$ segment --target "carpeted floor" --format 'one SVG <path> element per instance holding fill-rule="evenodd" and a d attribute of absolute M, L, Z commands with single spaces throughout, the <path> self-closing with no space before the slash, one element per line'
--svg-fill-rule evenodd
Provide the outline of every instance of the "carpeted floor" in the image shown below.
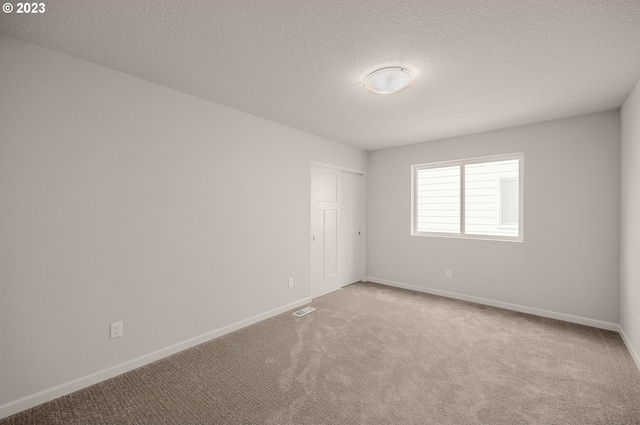
<path fill-rule="evenodd" d="M 368 283 L 358 283 L 314 301 L 315 312 L 299 318 L 286 313 L 0 421 L 3 424 L 263 424 L 640 424 L 640 373 L 617 333 L 465 302 Z"/>

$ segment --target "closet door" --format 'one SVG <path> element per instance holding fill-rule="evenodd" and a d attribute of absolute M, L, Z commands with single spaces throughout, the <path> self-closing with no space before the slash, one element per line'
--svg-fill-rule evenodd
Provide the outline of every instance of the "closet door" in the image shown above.
<path fill-rule="evenodd" d="M 338 217 L 340 209 L 341 179 L 341 171 L 322 167 L 312 166 L 311 187 L 311 293 L 312 299 L 340 289 L 341 285 L 339 279 L 338 260 L 338 238 L 339 228 Z"/>
<path fill-rule="evenodd" d="M 362 251 L 362 200 L 363 194 L 362 175 L 345 171 L 341 171 L 341 197 L 339 219 L 339 235 L 338 256 L 340 280 L 340 286 L 345 286 L 361 280 L 364 273 Z"/>

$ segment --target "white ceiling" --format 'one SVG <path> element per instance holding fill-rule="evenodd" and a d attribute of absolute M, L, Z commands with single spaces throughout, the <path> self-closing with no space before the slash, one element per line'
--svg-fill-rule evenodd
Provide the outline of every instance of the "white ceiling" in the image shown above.
<path fill-rule="evenodd" d="M 87 1 L 49 0 L 44 15 L 0 14 L 0 34 L 26 41 L 267 119 L 368 150 L 401 145 L 599 111 L 618 108 L 640 78 L 640 0 L 452 1 L 301 0 L 133 1 Z M 397 94 L 382 96 L 367 92 L 361 84 L 365 76 L 378 68 L 394 65 L 405 67 L 415 74 L 414 84 Z"/>

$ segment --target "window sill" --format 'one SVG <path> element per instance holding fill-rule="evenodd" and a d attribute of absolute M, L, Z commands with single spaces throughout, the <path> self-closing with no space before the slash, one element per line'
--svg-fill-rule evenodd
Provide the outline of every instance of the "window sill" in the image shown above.
<path fill-rule="evenodd" d="M 479 240 L 487 241 L 508 242 L 516 242 L 523 243 L 524 241 L 522 237 L 506 237 L 500 236 L 478 235 L 471 235 L 449 234 L 422 233 L 412 233 L 411 236 L 423 237 L 440 238 L 456 239 Z"/>

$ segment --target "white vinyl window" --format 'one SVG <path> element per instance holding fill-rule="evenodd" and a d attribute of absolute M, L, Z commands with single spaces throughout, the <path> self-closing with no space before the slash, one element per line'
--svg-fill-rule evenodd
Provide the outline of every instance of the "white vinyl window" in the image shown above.
<path fill-rule="evenodd" d="M 417 165 L 413 165 L 413 201 L 412 234 L 417 235 L 477 238 L 523 241 L 523 154 L 511 154 L 502 156 Z"/>

